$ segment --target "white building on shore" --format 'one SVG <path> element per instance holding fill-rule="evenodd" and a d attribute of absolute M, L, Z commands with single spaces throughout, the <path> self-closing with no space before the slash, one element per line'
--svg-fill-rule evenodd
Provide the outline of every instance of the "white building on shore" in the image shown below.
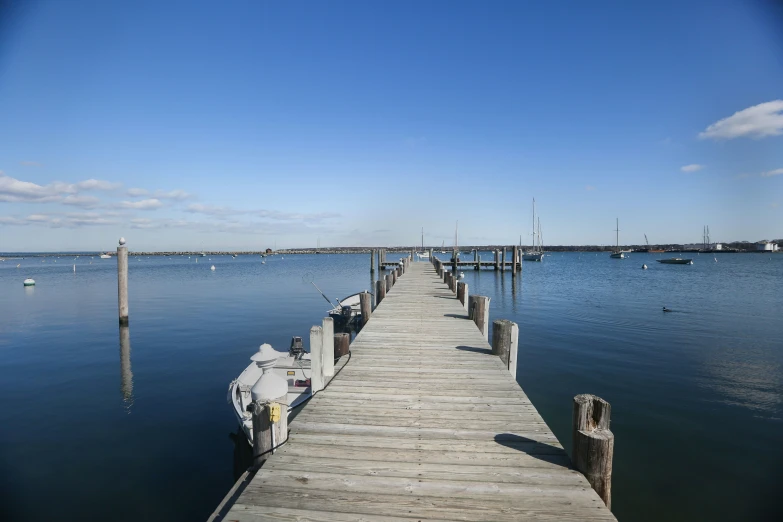
<path fill-rule="evenodd" d="M 756 250 L 766 252 L 778 252 L 778 245 L 772 242 L 764 240 L 756 243 Z"/>

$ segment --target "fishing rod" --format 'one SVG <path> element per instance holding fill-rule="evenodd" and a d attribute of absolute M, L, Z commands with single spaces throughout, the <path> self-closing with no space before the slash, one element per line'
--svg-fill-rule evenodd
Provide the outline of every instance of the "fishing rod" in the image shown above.
<path fill-rule="evenodd" d="M 330 305 L 331 306 L 333 306 L 333 304 L 329 298 L 322 292 L 314 282 L 315 281 L 311 281 L 311 283 Z M 338 300 L 340 299 L 335 299 L 335 300 L 338 304 L 338 306 L 342 307 L 342 303 Z"/>

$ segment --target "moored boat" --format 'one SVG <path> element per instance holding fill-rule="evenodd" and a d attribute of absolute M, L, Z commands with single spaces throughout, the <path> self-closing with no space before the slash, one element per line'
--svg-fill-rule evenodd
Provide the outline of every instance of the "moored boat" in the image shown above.
<path fill-rule="evenodd" d="M 669 258 L 665 259 L 659 259 L 655 261 L 664 264 L 686 264 L 691 265 L 693 264 L 693 260 L 689 258 Z"/>

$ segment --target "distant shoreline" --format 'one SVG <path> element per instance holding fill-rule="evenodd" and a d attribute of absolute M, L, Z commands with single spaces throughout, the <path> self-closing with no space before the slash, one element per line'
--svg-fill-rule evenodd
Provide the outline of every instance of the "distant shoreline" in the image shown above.
<path fill-rule="evenodd" d="M 201 256 L 202 252 L 208 256 L 222 256 L 255 255 L 261 256 L 315 254 L 368 254 L 372 251 L 381 248 L 386 248 L 387 254 L 421 251 L 420 249 L 407 247 L 343 247 L 339 248 L 320 248 L 282 249 L 274 252 L 256 251 L 179 251 L 139 252 L 129 251 L 129 256 Z M 667 249 L 663 252 L 647 252 L 638 246 L 620 246 L 622 250 L 631 253 L 677 254 L 688 253 L 722 254 L 737 253 L 762 254 L 779 254 L 783 251 L 774 252 L 755 250 L 705 250 L 678 248 Z M 6 260 L 30 257 L 97 257 L 103 254 L 117 255 L 113 252 L 12 252 L 0 254 L 0 260 Z M 544 248 L 545 252 L 576 252 L 591 253 L 612 252 L 616 247 L 604 246 L 591 246 L 555 246 Z M 501 250 L 504 246 L 497 245 L 463 247 L 460 252 L 462 256 L 469 255 L 472 250 L 477 249 L 482 252 Z M 441 249 L 433 248 L 433 252 L 437 255 L 441 253 Z M 446 249 L 444 255 L 450 256 L 452 249 Z M 508 252 L 511 247 L 505 245 Z"/>

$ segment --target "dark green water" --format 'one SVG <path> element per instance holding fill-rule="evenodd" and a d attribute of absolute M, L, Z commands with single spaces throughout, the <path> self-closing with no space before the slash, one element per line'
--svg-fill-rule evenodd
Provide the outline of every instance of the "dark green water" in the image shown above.
<path fill-rule="evenodd" d="M 328 296 L 339 297 L 371 287 L 368 255 L 316 255 L 261 258 L 130 258 L 130 353 L 122 361 L 116 309 L 116 260 L 65 257 L 1 262 L 0 272 L 0 520 L 205 520 L 234 482 L 235 420 L 225 398 L 228 383 L 248 364 L 250 355 L 264 341 L 284 351 L 292 335 L 306 336 L 310 326 L 319 323 L 328 306 L 308 281 L 314 280 Z M 509 273 L 463 271 L 471 293 L 491 296 L 490 319 L 508 318 L 520 324 L 519 381 L 566 448 L 570 446 L 571 397 L 579 393 L 596 393 L 613 404 L 612 429 L 616 438 L 613 490 L 614 513 L 622 520 L 773 520 L 783 467 L 783 255 L 740 255 L 696 256 L 694 266 L 658 265 L 653 254 L 636 254 L 625 260 L 610 260 L 607 254 L 556 253 L 541 263 L 525 263 L 522 277 L 514 281 Z M 22 288 L 25 276 L 37 280 L 34 288 Z M 676 311 L 664 315 L 663 305 Z"/>

